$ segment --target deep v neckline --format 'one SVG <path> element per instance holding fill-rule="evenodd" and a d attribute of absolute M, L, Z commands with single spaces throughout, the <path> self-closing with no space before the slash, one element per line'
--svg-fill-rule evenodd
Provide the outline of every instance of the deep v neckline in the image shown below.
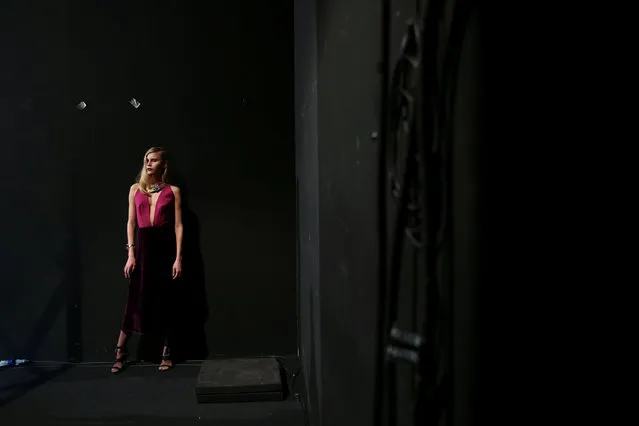
<path fill-rule="evenodd" d="M 168 186 L 168 184 L 156 193 L 149 194 L 147 197 L 147 201 L 149 209 L 149 223 L 152 228 L 155 225 L 157 216 L 157 208 L 159 199 L 162 193 Z M 153 206 L 151 202 L 154 194 L 158 195 Z"/>

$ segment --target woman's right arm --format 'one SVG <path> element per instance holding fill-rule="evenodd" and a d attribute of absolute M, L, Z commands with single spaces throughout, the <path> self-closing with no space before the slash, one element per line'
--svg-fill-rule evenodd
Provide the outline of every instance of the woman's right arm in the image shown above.
<path fill-rule="evenodd" d="M 135 249 L 134 251 L 135 239 L 136 218 L 135 201 L 135 195 L 137 191 L 138 186 L 139 185 L 135 184 L 131 186 L 129 196 L 129 203 L 128 214 L 127 227 L 128 253 L 130 258 L 134 257 Z"/>

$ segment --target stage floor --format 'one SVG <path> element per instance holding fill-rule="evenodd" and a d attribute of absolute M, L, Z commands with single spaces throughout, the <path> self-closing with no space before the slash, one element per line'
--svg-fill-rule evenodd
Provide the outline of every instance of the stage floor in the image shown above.
<path fill-rule="evenodd" d="M 169 372 L 159 372 L 155 364 L 133 365 L 117 376 L 110 374 L 109 364 L 43 365 L 35 364 L 25 367 L 0 370 L 0 425 L 7 426 L 32 424 L 45 425 L 125 425 L 129 426 L 146 425 L 165 426 L 174 425 L 261 426 L 304 426 L 304 415 L 301 405 L 289 391 L 287 400 L 279 402 L 228 403 L 220 404 L 196 404 L 194 388 L 200 367 L 199 363 L 179 364 Z"/>

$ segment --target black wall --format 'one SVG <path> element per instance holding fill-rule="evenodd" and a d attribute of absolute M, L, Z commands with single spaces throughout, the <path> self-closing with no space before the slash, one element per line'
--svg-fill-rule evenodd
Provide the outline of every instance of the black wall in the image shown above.
<path fill-rule="evenodd" d="M 376 237 L 375 185 L 377 149 L 371 135 L 378 127 L 381 76 L 377 71 L 381 45 L 381 3 L 364 1 L 298 1 L 296 5 L 296 123 L 298 174 L 300 196 L 301 348 L 308 395 L 309 415 L 315 425 L 371 424 L 375 361 L 376 287 L 377 242 Z"/>
<path fill-rule="evenodd" d="M 296 151 L 296 172 L 298 195 L 298 314 L 299 349 L 306 392 L 306 409 L 315 424 L 319 424 L 321 412 L 320 399 L 322 382 L 316 378 L 322 361 L 321 342 L 321 317 L 319 291 L 320 287 L 319 182 L 318 125 L 318 48 L 317 39 L 316 0 L 296 0 L 294 8 L 295 60 L 295 129 Z"/>
<path fill-rule="evenodd" d="M 74 1 L 53 6 L 45 2 L 2 3 L 3 30 L 9 31 L 1 46 L 3 59 L 1 103 L 2 179 L 6 188 L 1 216 L 4 225 L 0 245 L 0 266 L 9 272 L 3 276 L 0 308 L 0 359 L 17 355 L 44 360 L 82 359 L 86 361 L 110 360 L 124 306 L 127 285 L 121 274 L 125 260 L 127 191 L 141 165 L 143 152 L 151 145 L 165 145 L 172 153 L 180 184 L 187 193 L 185 241 L 190 246 L 188 263 L 193 279 L 185 285 L 187 310 L 196 324 L 208 312 L 204 329 L 209 354 L 288 354 L 296 351 L 295 222 L 295 177 L 294 173 L 292 15 L 290 5 L 224 3 L 176 2 Z M 143 104 L 136 110 L 128 102 L 133 96 Z M 80 100 L 88 103 L 85 111 L 74 108 Z"/>
<path fill-rule="evenodd" d="M 295 66 L 297 173 L 299 192 L 300 349 L 307 391 L 305 399 L 312 425 L 373 425 L 376 346 L 378 241 L 377 236 L 377 172 L 378 146 L 371 133 L 379 130 L 382 76 L 379 64 L 382 60 L 382 2 L 326 0 L 295 0 Z M 470 425 L 474 366 L 477 263 L 477 166 L 479 133 L 477 103 L 480 98 L 478 70 L 478 29 L 476 21 L 465 38 L 455 109 L 453 190 L 454 270 L 450 292 L 454 301 L 454 416 L 450 419 L 457 425 Z M 424 290 L 413 283 L 414 268 L 423 268 L 411 250 L 406 250 L 399 302 L 399 327 L 418 332 L 424 317 Z M 415 1 L 393 0 L 390 17 L 390 69 L 394 66 L 408 19 L 415 15 Z M 414 370 L 403 366 L 398 371 L 397 424 L 410 424 L 413 418 Z"/>

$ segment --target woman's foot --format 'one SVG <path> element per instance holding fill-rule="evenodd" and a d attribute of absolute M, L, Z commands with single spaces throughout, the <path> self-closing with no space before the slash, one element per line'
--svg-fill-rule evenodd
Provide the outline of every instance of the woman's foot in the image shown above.
<path fill-rule="evenodd" d="M 160 370 L 158 371 L 166 371 L 172 368 L 173 366 L 173 365 L 172 361 L 167 359 L 163 359 L 158 369 Z"/>
<path fill-rule="evenodd" d="M 125 368 L 128 355 L 128 353 L 125 348 L 121 347 L 115 347 L 115 362 L 111 369 L 112 374 L 117 374 L 121 372 Z"/>
<path fill-rule="evenodd" d="M 163 350 L 162 360 L 160 365 L 158 369 L 160 370 L 158 371 L 167 371 L 173 368 L 173 363 L 171 359 L 170 350 L 169 346 L 165 346 Z"/>

